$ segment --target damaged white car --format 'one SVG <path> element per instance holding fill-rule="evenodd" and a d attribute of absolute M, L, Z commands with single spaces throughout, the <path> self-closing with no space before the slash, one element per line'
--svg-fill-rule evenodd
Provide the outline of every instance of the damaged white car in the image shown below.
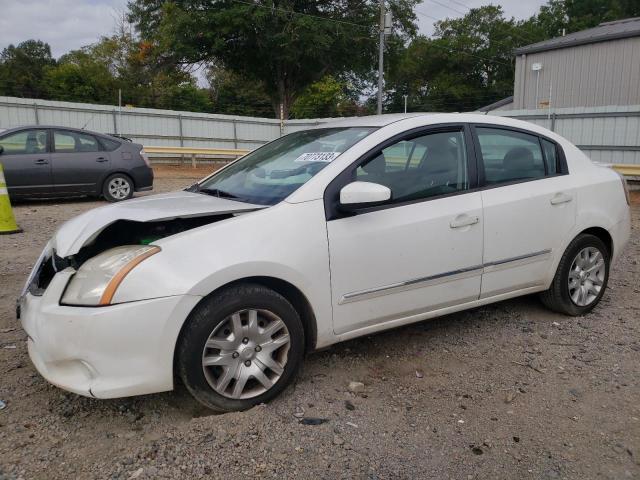
<path fill-rule="evenodd" d="M 172 390 L 178 377 L 196 399 L 211 408 L 224 411 L 245 409 L 274 397 L 292 381 L 305 353 L 340 341 L 537 291 L 547 307 L 572 316 L 590 311 L 604 294 L 612 262 L 619 256 L 631 232 L 625 182 L 611 169 L 595 165 L 569 141 L 541 127 L 511 119 L 467 114 L 419 114 L 358 118 L 289 134 L 254 151 L 184 191 L 131 200 L 89 211 L 63 224 L 45 248 L 27 282 L 18 307 L 32 361 L 46 380 L 67 390 L 100 399 Z"/>

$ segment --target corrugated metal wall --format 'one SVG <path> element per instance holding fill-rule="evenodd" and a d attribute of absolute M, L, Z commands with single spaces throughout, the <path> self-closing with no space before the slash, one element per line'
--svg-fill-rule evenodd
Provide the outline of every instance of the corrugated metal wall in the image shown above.
<path fill-rule="evenodd" d="M 571 47 L 517 56 L 514 91 L 514 108 L 527 109 L 540 108 L 541 102 L 546 108 L 546 102 L 550 102 L 553 108 L 584 106 L 635 105 L 640 104 L 640 37 L 629 38 Z M 532 66 L 536 63 L 542 64 L 542 68 L 539 72 L 533 71 Z M 538 93 L 536 102 L 536 89 Z"/>
<path fill-rule="evenodd" d="M 594 161 L 610 163 L 640 164 L 640 105 L 632 106 L 613 106 L 601 107 L 552 109 L 551 112 L 543 110 L 525 110 L 493 111 L 488 114 L 516 118 L 534 123 L 549 129 L 568 139 L 582 150 Z"/>
<path fill-rule="evenodd" d="M 103 133 L 114 133 L 128 137 L 136 142 L 151 146 L 189 146 L 196 147 L 253 149 L 260 145 L 280 136 L 280 120 L 273 119 L 207 114 L 138 108 L 123 108 L 120 112 L 117 107 L 110 106 L 4 97 L 0 97 L 0 128 L 9 128 L 27 125 L 51 125 L 81 128 Z M 322 120 L 290 120 L 285 123 L 284 133 L 319 124 Z"/>
<path fill-rule="evenodd" d="M 117 107 L 0 97 L 0 128 L 8 128 L 21 125 L 46 124 L 80 128 L 86 125 L 86 129 L 109 133 L 119 133 L 147 146 L 195 146 L 213 148 L 241 148 L 251 149 L 280 136 L 280 121 L 272 119 L 227 116 L 135 108 L 125 109 L 119 114 Z M 517 118 L 541 125 L 558 133 L 576 144 L 596 162 L 640 164 L 640 105 L 581 108 L 564 108 L 548 110 L 503 110 L 493 111 L 488 114 Z M 309 119 L 285 121 L 285 133 L 324 123 L 330 119 Z"/>

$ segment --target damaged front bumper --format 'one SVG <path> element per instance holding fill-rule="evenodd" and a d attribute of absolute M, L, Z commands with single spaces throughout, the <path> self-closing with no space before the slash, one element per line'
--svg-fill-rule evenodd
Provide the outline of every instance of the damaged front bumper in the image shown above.
<path fill-rule="evenodd" d="M 19 301 L 19 308 L 22 325 L 28 336 L 28 350 L 33 364 L 46 380 L 59 387 L 81 395 L 100 398 L 112 398 L 166 391 L 173 389 L 173 354 L 179 333 L 185 318 L 202 297 L 189 295 L 182 295 L 150 299 L 99 307 L 80 307 L 60 305 L 60 300 L 68 282 L 75 272 L 71 267 L 55 274 L 42 295 L 37 295 L 26 289 Z"/>

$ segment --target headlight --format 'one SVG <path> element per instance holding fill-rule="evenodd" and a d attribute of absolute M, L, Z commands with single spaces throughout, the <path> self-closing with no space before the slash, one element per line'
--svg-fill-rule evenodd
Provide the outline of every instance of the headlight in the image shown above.
<path fill-rule="evenodd" d="M 136 245 L 129 245 L 112 248 L 99 254 L 83 263 L 69 283 L 62 298 L 62 303 L 69 305 L 83 305 L 88 306 L 109 305 L 118 287 L 129 272 L 145 259 L 159 252 L 160 248 L 156 246 Z"/>

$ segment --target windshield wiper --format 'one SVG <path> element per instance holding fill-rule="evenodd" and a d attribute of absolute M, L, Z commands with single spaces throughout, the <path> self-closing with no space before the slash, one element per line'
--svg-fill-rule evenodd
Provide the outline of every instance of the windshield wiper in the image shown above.
<path fill-rule="evenodd" d="M 200 188 L 197 193 L 202 193 L 210 195 L 219 197 L 220 198 L 226 198 L 235 199 L 239 198 L 238 196 L 231 193 L 219 189 L 211 188 Z"/>

